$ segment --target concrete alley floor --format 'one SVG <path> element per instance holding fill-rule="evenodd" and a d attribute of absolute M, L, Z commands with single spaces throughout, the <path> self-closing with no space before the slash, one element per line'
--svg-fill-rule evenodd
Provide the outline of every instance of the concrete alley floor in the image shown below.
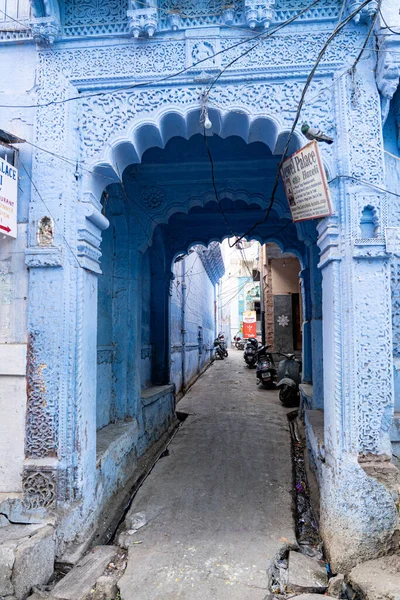
<path fill-rule="evenodd" d="M 278 550 L 286 544 L 295 542 L 292 508 L 292 474 L 289 428 L 285 409 L 279 401 L 277 392 L 258 388 L 255 381 L 255 370 L 250 370 L 245 366 L 241 352 L 231 350 L 227 359 L 215 362 L 195 384 L 178 406 L 177 410 L 190 414 L 169 446 L 169 455 L 160 460 L 138 493 L 127 516 L 128 528 L 136 513 L 145 513 L 147 524 L 132 535 L 132 542 L 140 542 L 130 546 L 127 569 L 119 583 L 122 600 L 206 600 L 214 598 L 221 600 L 263 600 L 267 595 L 267 570 Z"/>

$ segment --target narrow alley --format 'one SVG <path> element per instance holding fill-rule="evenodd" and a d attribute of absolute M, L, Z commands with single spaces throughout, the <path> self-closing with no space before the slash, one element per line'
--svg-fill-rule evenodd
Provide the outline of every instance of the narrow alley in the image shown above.
<path fill-rule="evenodd" d="M 130 537 L 128 568 L 119 583 L 122 600 L 217 599 L 263 600 L 267 595 L 267 571 L 279 549 L 295 540 L 292 510 L 292 472 L 289 429 L 286 414 L 290 409 L 285 409 L 279 401 L 277 392 L 258 388 L 255 381 L 255 371 L 245 367 L 241 352 L 231 350 L 228 359 L 214 362 L 178 405 L 176 410 L 190 414 L 169 446 L 169 454 L 159 461 L 136 496 L 125 521 L 127 528 L 138 518 L 148 523 Z"/>

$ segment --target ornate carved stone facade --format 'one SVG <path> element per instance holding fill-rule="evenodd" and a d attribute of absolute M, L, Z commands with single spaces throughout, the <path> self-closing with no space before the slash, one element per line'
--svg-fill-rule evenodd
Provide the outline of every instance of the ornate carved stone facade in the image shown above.
<path fill-rule="evenodd" d="M 140 322 L 150 304 L 145 293 L 150 286 L 162 288 L 156 310 L 162 346 L 168 347 L 168 297 L 172 285 L 170 265 L 178 253 L 187 252 L 193 243 L 221 240 L 229 234 L 210 208 L 218 203 L 207 163 L 197 164 L 196 140 L 205 141 L 200 116 L 205 93 L 213 143 L 231 140 L 241 156 L 248 146 L 267 149 L 256 171 L 226 158 L 218 193 L 242 223 L 251 224 L 251 216 L 265 211 L 270 183 L 286 142 L 308 74 L 338 18 L 343 3 L 332 0 L 322 0 L 291 25 L 269 35 L 274 28 L 306 7 L 306 0 L 270 0 L 266 2 L 204 0 L 181 3 L 174 0 L 140 3 L 126 0 L 34 1 L 27 29 L 20 28 L 6 39 L 35 39 L 39 48 L 27 43 L 35 70 L 34 100 L 27 100 L 20 90 L 18 104 L 36 106 L 31 194 L 23 196 L 27 208 L 22 219 L 29 238 L 24 260 L 29 273 L 27 328 L 29 336 L 25 458 L 21 487 L 28 510 L 65 505 L 77 512 L 65 528 L 73 538 L 79 522 L 96 518 L 111 489 L 96 504 L 96 490 L 103 489 L 96 463 L 96 371 L 114 369 L 118 395 L 126 402 L 114 407 L 113 420 L 128 420 L 137 429 L 130 452 L 144 452 L 144 417 L 141 406 L 141 360 L 153 360 L 152 340 L 142 349 Z M 388 40 L 379 39 L 381 53 L 377 63 L 372 38 L 356 69 L 350 69 L 365 41 L 374 4 L 329 44 L 306 95 L 301 117 L 335 138 L 333 146 L 321 148 L 329 178 L 334 214 L 318 224 L 293 225 L 283 196 L 276 199 L 269 219 L 256 230 L 257 239 L 274 241 L 301 258 L 309 356 L 324 355 L 325 369 L 307 369 L 324 394 L 326 463 L 320 466 L 319 476 L 324 493 L 322 517 L 327 538 L 336 539 L 335 516 L 340 513 L 358 540 L 381 507 L 370 508 L 370 522 L 361 511 L 353 517 L 348 501 L 382 485 L 369 480 L 357 462 L 360 454 L 390 454 L 388 430 L 393 417 L 392 340 L 395 354 L 399 355 L 397 236 L 388 250 L 387 226 L 400 227 L 398 201 L 389 202 L 389 191 L 399 194 L 397 172 L 390 182 L 385 173 L 389 151 L 397 160 L 396 139 L 385 155 L 381 123 L 396 132 L 395 91 L 398 83 L 397 54 Z M 100 318 L 111 311 L 119 329 L 118 343 L 97 345 Z M 311 329 L 317 303 L 320 308 L 322 285 L 323 341 Z M 194 151 L 186 170 L 171 159 L 186 156 L 179 144 Z M 306 143 L 297 127 L 289 152 Z M 103 293 L 104 304 L 97 302 L 99 288 L 105 287 L 113 279 L 112 294 Z M 387 524 L 392 506 L 386 496 L 381 522 Z M 355 551 L 351 539 L 345 549 L 350 563 Z M 368 534 L 378 546 L 381 532 L 370 529 Z M 20 106 L 13 113 L 14 123 L 25 117 Z M 216 279 L 221 265 L 215 264 L 210 277 Z M 110 295 L 118 304 L 110 309 L 106 300 Z M 360 4 L 347 2 L 346 14 Z M 197 176 L 188 181 L 184 177 L 190 171 Z M 391 289 L 393 297 L 393 328 L 391 320 Z M 315 248 L 320 250 L 318 267 Z"/>

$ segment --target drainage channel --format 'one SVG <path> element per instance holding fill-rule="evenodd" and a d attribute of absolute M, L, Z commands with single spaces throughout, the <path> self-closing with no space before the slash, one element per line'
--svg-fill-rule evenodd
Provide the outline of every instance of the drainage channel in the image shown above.
<path fill-rule="evenodd" d="M 144 460 L 143 466 L 140 467 L 139 472 L 129 491 L 125 496 L 123 501 L 117 501 L 118 507 L 115 511 L 114 517 L 108 522 L 107 526 L 100 527 L 94 536 L 90 545 L 85 552 L 86 554 L 92 550 L 97 546 L 112 546 L 117 543 L 118 536 L 127 515 L 137 494 L 142 486 L 153 470 L 158 461 L 169 455 L 169 446 L 179 431 L 184 422 L 190 414 L 179 411 L 176 411 L 177 423 L 163 443 L 159 446 L 158 450 L 155 454 Z M 54 572 L 47 586 L 42 586 L 42 591 L 49 591 L 67 575 L 72 570 L 73 565 L 69 563 L 59 562 L 55 564 Z M 122 574 L 126 566 L 127 551 L 121 548 L 121 550 L 114 558 L 114 562 L 110 563 L 110 567 L 104 574 Z"/>
<path fill-rule="evenodd" d="M 165 457 L 169 456 L 169 446 L 177 434 L 184 422 L 190 415 L 189 413 L 185 413 L 180 411 L 176 411 L 176 416 L 178 420 L 178 423 L 176 427 L 173 431 L 161 450 L 156 455 L 147 468 L 139 477 L 136 481 L 132 489 L 130 498 L 117 524 L 116 525 L 112 534 L 107 542 L 110 546 L 114 544 L 121 528 L 136 496 L 142 486 L 151 473 L 158 462 L 160 460 Z"/>
<path fill-rule="evenodd" d="M 278 554 L 269 573 L 271 595 L 269 599 L 283 599 L 295 598 L 305 593 L 321 594 L 322 598 L 328 587 L 322 585 L 311 590 L 297 591 L 291 588 L 289 580 L 289 555 L 291 551 L 295 551 L 313 559 L 320 569 L 324 564 L 328 581 L 337 574 L 332 573 L 329 563 L 325 558 L 323 544 L 316 519 L 314 515 L 307 477 L 305 458 L 306 446 L 300 435 L 297 420 L 299 411 L 295 410 L 287 414 L 290 430 L 293 473 L 293 486 L 294 516 L 297 547 L 285 547 Z M 362 600 L 348 585 L 344 584 L 339 598 L 343 600 Z"/>

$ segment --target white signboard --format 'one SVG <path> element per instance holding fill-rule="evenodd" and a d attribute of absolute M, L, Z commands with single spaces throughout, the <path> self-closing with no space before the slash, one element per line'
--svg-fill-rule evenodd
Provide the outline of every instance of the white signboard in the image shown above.
<path fill-rule="evenodd" d="M 16 239 L 17 235 L 17 205 L 18 183 L 18 173 L 17 169 L 0 157 L 0 235 L 6 235 Z"/>
<path fill-rule="evenodd" d="M 281 175 L 292 216 L 294 222 L 311 219 L 321 218 L 332 214 L 329 190 L 324 168 L 320 157 L 318 145 L 316 141 L 312 141 L 294 154 L 284 162 L 281 168 Z"/>

